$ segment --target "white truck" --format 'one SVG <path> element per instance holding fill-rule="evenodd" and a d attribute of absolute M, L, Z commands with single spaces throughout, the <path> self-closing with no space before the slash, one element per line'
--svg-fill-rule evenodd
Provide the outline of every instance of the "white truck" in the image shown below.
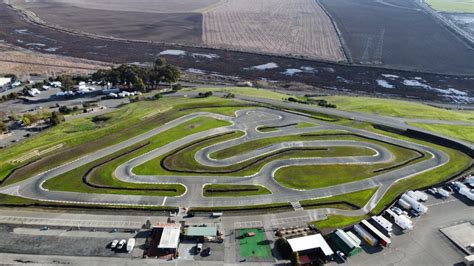
<path fill-rule="evenodd" d="M 388 209 L 384 212 L 387 214 L 391 217 L 392 217 L 395 223 L 396 224 L 403 230 L 411 230 L 413 229 L 413 225 L 411 220 L 405 215 L 402 214 L 400 215 L 397 214 L 390 209 Z"/>
<path fill-rule="evenodd" d="M 474 191 L 471 189 L 470 189 L 464 184 L 460 182 L 454 182 L 454 184 L 459 190 L 458 189 L 459 194 L 466 196 L 466 197 L 472 201 L 474 201 Z"/>
<path fill-rule="evenodd" d="M 378 229 L 382 231 L 382 233 L 386 234 L 386 235 L 390 236 L 392 235 L 393 227 L 392 223 L 388 221 L 388 220 L 381 216 L 374 216 L 368 221 L 372 224 Z"/>
<path fill-rule="evenodd" d="M 418 197 L 419 200 L 424 202 L 428 200 L 428 195 L 425 193 L 421 191 L 414 191 L 414 192 Z"/>
<path fill-rule="evenodd" d="M 447 198 L 450 197 L 450 193 L 447 191 L 441 188 L 438 189 L 438 194 L 440 194 L 443 198 Z"/>
<path fill-rule="evenodd" d="M 415 199 L 404 193 L 401 198 L 402 200 L 407 202 L 411 207 L 413 209 L 419 213 L 422 214 L 426 213 L 428 209 L 429 208 L 419 202 Z"/>

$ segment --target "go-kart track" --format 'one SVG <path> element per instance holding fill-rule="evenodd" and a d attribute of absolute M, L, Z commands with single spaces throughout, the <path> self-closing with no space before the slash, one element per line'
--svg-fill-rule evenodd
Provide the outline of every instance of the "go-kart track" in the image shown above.
<path fill-rule="evenodd" d="M 138 206 L 168 206 L 191 207 L 236 206 L 289 202 L 297 202 L 301 200 L 333 196 L 378 187 L 377 191 L 362 209 L 350 211 L 333 209 L 328 211 L 349 215 L 359 215 L 367 212 L 374 208 L 390 186 L 399 180 L 442 166 L 449 161 L 449 157 L 444 153 L 433 148 L 355 128 L 335 124 L 314 119 L 297 113 L 258 107 L 237 110 L 234 117 L 206 112 L 196 112 L 180 117 L 150 131 L 109 147 L 87 155 L 18 183 L 2 188 L 1 193 L 49 202 L 57 202 L 85 204 Z M 115 169 L 115 178 L 124 182 L 148 184 L 181 184 L 186 187 L 186 192 L 179 197 L 171 197 L 84 193 L 49 190 L 43 187 L 45 182 L 60 175 L 141 142 L 199 117 L 206 117 L 229 122 L 230 125 L 199 132 L 171 142 L 127 161 Z M 354 147 L 366 150 L 369 154 L 357 156 L 286 158 L 277 158 L 266 163 L 253 175 L 241 176 L 194 174 L 160 175 L 136 175 L 134 169 L 145 163 L 174 151 L 179 148 L 209 137 L 231 132 L 242 132 L 242 136 L 205 146 L 193 155 L 198 164 L 208 167 L 227 167 L 280 151 L 301 148 L 319 148 Z M 392 162 L 395 156 L 385 147 L 383 143 L 415 151 L 425 156 L 420 160 L 416 160 L 412 163 L 398 164 L 390 170 L 364 179 L 315 189 L 295 189 L 284 186 L 274 178 L 276 172 L 285 167 L 309 165 L 359 165 Z M 272 144 L 235 154 L 226 158 L 216 159 L 212 154 L 250 141 L 287 136 L 324 133 L 325 132 L 343 132 L 359 137 L 361 140 L 346 140 L 340 139 L 328 140 L 288 141 Z M 202 188 L 208 184 L 262 185 L 272 193 L 264 195 L 228 197 L 204 197 Z M 258 130 L 264 127 L 275 127 L 276 130 L 263 132 Z M 297 127 L 297 123 L 306 123 L 306 127 Z"/>

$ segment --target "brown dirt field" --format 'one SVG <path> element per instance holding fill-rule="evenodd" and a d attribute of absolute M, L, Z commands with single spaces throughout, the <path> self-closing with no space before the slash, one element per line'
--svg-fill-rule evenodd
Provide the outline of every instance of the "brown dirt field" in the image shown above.
<path fill-rule="evenodd" d="M 99 10 L 82 8 L 59 3 L 34 2 L 36 3 L 27 4 L 27 10 L 31 11 L 40 19 L 48 24 L 73 30 L 97 35 L 108 36 L 123 39 L 141 40 L 173 43 L 196 44 L 201 44 L 202 26 L 202 15 L 199 13 L 155 13 Z"/>
<path fill-rule="evenodd" d="M 34 1 L 26 0 L 10 0 L 10 3 L 23 6 L 24 7 L 31 7 L 37 5 L 42 5 L 46 4 L 52 6 L 59 4 L 65 4 L 82 8 L 110 11 L 129 11 L 134 12 L 157 13 L 172 13 L 191 12 L 208 7 L 209 6 L 217 3 L 221 0 L 181 0 L 177 1 L 173 0 L 109 0 L 105 1 L 91 0 L 38 0 Z"/>
<path fill-rule="evenodd" d="M 311 58 L 338 61 L 346 61 L 338 37 L 330 19 L 314 0 L 226 0 L 214 8 L 204 13 L 203 36 L 203 42 L 213 47 L 221 47 L 248 51 L 265 52 L 280 54 L 302 55 Z"/>
<path fill-rule="evenodd" d="M 91 73 L 100 68 L 108 67 L 111 63 L 106 63 L 88 60 L 69 57 L 45 54 L 20 48 L 14 48 L 9 45 L 0 43 L 0 74 L 14 74 L 21 77 L 33 74 L 44 75 L 49 75 L 54 74 L 58 75 L 63 74 L 86 74 Z"/>

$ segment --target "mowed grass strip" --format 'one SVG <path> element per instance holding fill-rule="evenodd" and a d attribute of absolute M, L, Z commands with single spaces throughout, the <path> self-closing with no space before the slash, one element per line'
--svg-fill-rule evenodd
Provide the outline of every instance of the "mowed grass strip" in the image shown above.
<path fill-rule="evenodd" d="M 229 125 L 229 122 L 207 117 L 198 117 L 184 123 L 159 134 L 147 140 L 149 144 L 124 156 L 106 163 L 96 168 L 90 175 L 90 183 L 119 188 L 124 187 L 136 190 L 99 189 L 88 186 L 82 182 L 82 178 L 89 169 L 102 161 L 105 161 L 134 148 L 132 147 L 101 159 L 97 162 L 93 162 L 89 164 L 73 170 L 57 177 L 50 179 L 44 183 L 44 187 L 50 190 L 68 191 L 94 193 L 120 194 L 141 195 L 172 196 L 177 196 L 183 194 L 185 189 L 182 185 L 174 184 L 139 184 L 123 182 L 114 177 L 113 173 L 118 166 L 128 160 L 162 146 L 173 141 L 192 134 L 210 129 Z M 175 192 L 165 191 L 159 191 L 159 189 L 171 189 L 177 190 Z M 154 189 L 158 189 L 155 191 L 146 191 L 137 189 Z"/>
<path fill-rule="evenodd" d="M 352 147 L 319 147 L 313 148 L 309 147 L 295 148 L 291 148 L 256 157 L 234 165 L 223 167 L 214 167 L 202 165 L 197 162 L 194 157 L 196 152 L 207 146 L 227 140 L 236 138 L 242 134 L 233 132 L 203 140 L 181 149 L 181 148 L 168 154 L 149 161 L 137 167 L 133 170 L 135 174 L 150 175 L 166 175 L 175 174 L 179 175 L 190 174 L 219 175 L 242 176 L 248 176 L 257 173 L 263 166 L 271 161 L 294 158 L 303 158 L 324 157 L 374 155 L 374 151 L 366 148 Z M 318 139 L 318 135 L 310 138 Z"/>
<path fill-rule="evenodd" d="M 229 105 L 242 105 L 241 102 L 213 97 L 201 99 L 169 97 L 155 101 L 143 101 L 125 105 L 112 112 L 98 116 L 100 121 L 93 123 L 94 117 L 86 118 L 78 118 L 48 129 L 30 138 L 3 149 L 0 155 L 0 182 L 11 173 L 14 169 L 19 168 L 4 184 L 5 185 L 20 181 L 43 171 L 80 157 L 85 154 L 104 148 L 153 129 L 181 116 L 198 111 L 207 111 L 232 116 L 242 107 L 234 107 Z M 24 167 L 27 163 L 15 165 L 11 161 L 35 149 L 51 147 L 60 143 L 65 143 L 64 147 L 50 154 L 43 156 L 41 160 Z M 221 106 L 210 108 L 211 104 Z M 152 113 L 156 115 L 143 119 Z"/>
<path fill-rule="evenodd" d="M 204 186 L 203 191 L 203 195 L 206 197 L 233 197 L 250 196 L 270 194 L 272 193 L 265 187 L 260 185 L 251 185 L 229 184 L 209 184 Z"/>
<path fill-rule="evenodd" d="M 377 190 L 379 188 L 372 188 L 363 190 L 344 194 L 329 197 L 312 199 L 308 200 L 304 200 L 300 201 L 301 205 L 306 209 L 321 208 L 330 208 L 351 209 L 355 209 L 351 205 L 357 206 L 359 208 L 363 208 L 363 207 Z"/>

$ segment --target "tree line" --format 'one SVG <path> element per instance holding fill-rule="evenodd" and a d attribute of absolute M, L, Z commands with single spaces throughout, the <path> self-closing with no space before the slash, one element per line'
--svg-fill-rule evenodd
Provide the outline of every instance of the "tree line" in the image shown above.
<path fill-rule="evenodd" d="M 161 83 L 167 83 L 172 89 L 172 84 L 178 81 L 181 75 L 180 70 L 175 66 L 170 64 L 164 59 L 158 58 L 151 67 L 142 67 L 134 65 L 123 64 L 117 67 L 109 69 L 101 69 L 92 74 L 92 79 L 96 81 L 101 81 L 105 83 L 109 82 L 114 85 L 123 85 L 129 88 L 132 87 L 137 90 L 143 92 L 150 88 L 156 88 Z"/>

